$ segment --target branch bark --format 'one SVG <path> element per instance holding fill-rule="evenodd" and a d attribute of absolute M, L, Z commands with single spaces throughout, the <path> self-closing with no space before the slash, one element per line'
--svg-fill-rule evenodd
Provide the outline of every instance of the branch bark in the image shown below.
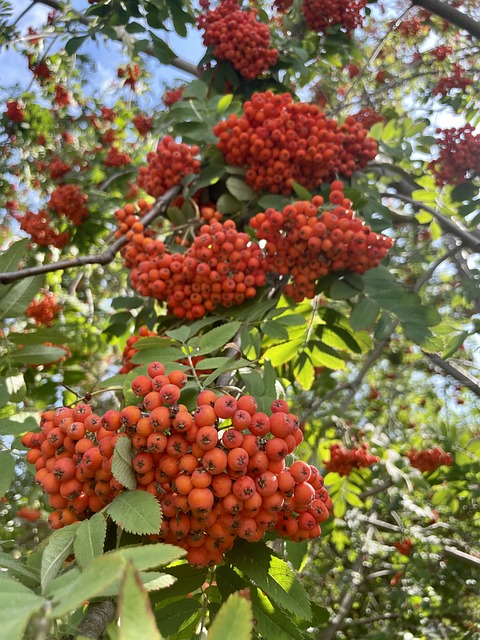
<path fill-rule="evenodd" d="M 424 355 L 430 359 L 435 364 L 441 368 L 449 375 L 466 387 L 480 398 L 480 381 L 467 370 L 453 362 L 448 362 L 444 360 L 436 354 L 424 352 Z"/>
<path fill-rule="evenodd" d="M 412 5 L 421 7 L 457 26 L 466 31 L 476 38 L 480 39 L 480 23 L 464 13 L 440 0 L 412 0 Z"/>
<path fill-rule="evenodd" d="M 75 638 L 80 637 L 92 638 L 93 640 L 97 640 L 102 634 L 107 626 L 114 617 L 115 613 L 115 605 L 113 600 L 108 599 L 90 604 L 75 634 Z"/>
<path fill-rule="evenodd" d="M 170 65 L 193 76 L 198 77 L 198 69 L 196 65 L 178 57 L 174 57 L 170 62 Z M 32 0 L 36 4 L 42 4 L 50 7 L 60 12 L 61 12 L 63 8 L 61 4 L 58 0 Z M 70 11 L 77 21 L 85 25 L 91 25 L 91 18 L 72 8 Z M 153 49 L 150 45 L 145 51 L 146 54 L 153 57 L 156 57 Z"/>
<path fill-rule="evenodd" d="M 90 264 L 95 264 L 106 265 L 113 261 L 118 251 L 128 242 L 126 234 L 118 239 L 102 253 L 79 257 L 50 264 L 45 264 L 27 268 L 17 271 L 6 272 L 0 273 L 0 284 L 7 284 L 32 276 L 73 268 Z M 153 207 L 142 219 L 142 223 L 146 229 L 157 217 L 163 213 L 171 200 L 180 190 L 180 186 L 173 187 L 157 200 Z"/>

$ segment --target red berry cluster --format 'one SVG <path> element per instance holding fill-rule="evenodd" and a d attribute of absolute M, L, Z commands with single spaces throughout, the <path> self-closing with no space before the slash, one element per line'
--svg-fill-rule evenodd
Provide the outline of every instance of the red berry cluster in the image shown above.
<path fill-rule="evenodd" d="M 391 238 L 375 233 L 360 219 L 354 217 L 350 201 L 343 196 L 343 183 L 334 180 L 331 184 L 329 199 L 330 207 L 325 207 L 323 196 L 314 196 L 312 202 L 302 201 L 287 205 L 281 212 L 271 208 L 253 217 L 250 222 L 251 227 L 255 230 L 257 239 L 265 241 L 264 249 L 266 256 L 264 263 L 265 271 L 283 276 L 290 275 L 292 282 L 284 287 L 285 294 L 292 297 L 298 302 L 306 298 L 314 298 L 316 281 L 331 271 L 341 271 L 346 270 L 361 273 L 378 265 L 393 243 Z"/>
<path fill-rule="evenodd" d="M 429 163 L 429 167 L 434 173 L 436 177 L 436 183 L 440 186 L 447 184 L 460 184 L 480 174 L 480 134 L 474 134 L 473 125 L 466 125 L 462 127 L 443 130 L 438 128 L 437 132 L 442 136 L 438 141 L 440 149 L 440 154 L 438 158 Z"/>
<path fill-rule="evenodd" d="M 317 469 L 299 459 L 287 468 L 284 459 L 304 440 L 298 418 L 289 412 L 288 404 L 282 400 L 273 401 L 270 415 L 259 411 L 254 397 L 217 396 L 213 391 L 205 390 L 198 395 L 193 413 L 181 404 L 181 390 L 188 380 L 186 374 L 176 369 L 167 376 L 162 362 L 153 362 L 148 367 L 148 375 L 137 376 L 130 386 L 142 403 L 119 410 L 109 410 L 102 416 L 95 414 L 89 405 L 82 403 L 72 408 L 63 407 L 42 413 L 40 433 L 29 432 L 22 437 L 22 444 L 30 449 L 26 459 L 37 467 L 35 479 L 49 496 L 49 502 L 55 510 L 48 519 L 52 527 L 58 528 L 89 517 L 111 501 L 125 487 L 112 475 L 112 459 L 115 443 L 122 437 L 129 437 L 136 452 L 131 466 L 136 475 L 137 489 L 149 492 L 156 497 L 162 507 L 163 517 L 160 530 L 154 538 L 180 546 L 188 551 L 187 560 L 194 565 L 220 564 L 237 537 L 257 542 L 270 530 L 296 541 L 321 536 L 320 523 L 328 519 L 332 503 Z"/>
<path fill-rule="evenodd" d="M 230 115 L 227 120 L 219 123 L 212 130 L 219 139 L 218 148 L 224 153 L 227 164 L 246 167 L 246 182 L 258 191 L 262 190 L 289 195 L 292 191 L 291 181 L 299 182 L 308 189 L 313 189 L 325 181 L 334 179 L 337 174 L 348 177 L 357 169 L 365 166 L 377 154 L 377 144 L 373 139 L 367 138 L 367 130 L 350 115 L 341 126 L 334 120 L 327 118 L 317 106 L 300 102 L 295 104 L 290 94 L 275 95 L 271 92 L 253 94 L 251 100 L 244 103 L 242 116 Z"/>
<path fill-rule="evenodd" d="M 360 72 L 360 67 L 358 64 L 354 63 L 349 63 L 346 67 L 350 80 L 351 79 L 357 76 Z"/>
<path fill-rule="evenodd" d="M 142 114 L 138 114 L 132 118 L 132 122 L 135 127 L 141 136 L 145 136 L 148 132 L 152 130 L 153 126 L 153 117 L 149 117 Z"/>
<path fill-rule="evenodd" d="M 285 13 L 290 9 L 293 4 L 293 0 L 274 0 L 273 4 L 273 8 L 279 13 Z"/>
<path fill-rule="evenodd" d="M 158 143 L 156 152 L 150 152 L 147 156 L 148 166 L 140 166 L 138 180 L 139 186 L 145 190 L 148 194 L 156 198 L 162 195 L 172 187 L 178 185 L 186 175 L 199 173 L 200 167 L 200 161 L 194 157 L 199 153 L 199 147 L 195 145 L 191 146 L 181 143 L 176 143 L 171 136 L 165 136 Z"/>
<path fill-rule="evenodd" d="M 422 35 L 426 35 L 429 31 L 429 26 L 425 24 L 424 20 L 419 17 L 414 17 L 407 19 L 403 20 L 397 29 L 398 33 L 405 38 L 415 38 Z"/>
<path fill-rule="evenodd" d="M 122 66 L 117 69 L 117 76 L 120 78 L 124 78 L 124 85 L 128 85 L 134 92 L 135 90 L 136 82 L 140 79 L 141 75 L 141 67 L 136 63 L 128 64 L 129 65 Z"/>
<path fill-rule="evenodd" d="M 413 543 L 411 539 L 407 538 L 397 542 L 393 543 L 393 545 L 399 553 L 408 557 L 411 553 L 413 547 Z"/>
<path fill-rule="evenodd" d="M 459 89 L 464 90 L 469 86 L 474 84 L 474 81 L 472 77 L 466 75 L 466 70 L 457 63 L 453 63 L 453 72 L 448 76 L 441 77 L 433 90 L 433 95 L 438 96 L 445 96 L 453 89 Z"/>
<path fill-rule="evenodd" d="M 120 151 L 117 147 L 113 146 L 109 150 L 106 157 L 104 161 L 104 165 L 108 167 L 118 167 L 125 166 L 131 163 L 132 161 L 130 157 L 127 153 Z"/>
<path fill-rule="evenodd" d="M 443 61 L 449 56 L 453 53 L 453 47 L 446 45 L 440 45 L 430 51 L 430 54 L 438 61 Z"/>
<path fill-rule="evenodd" d="M 48 66 L 45 62 L 36 63 L 32 62 L 32 56 L 28 56 L 29 62 L 28 67 L 32 72 L 35 78 L 41 83 L 45 81 L 50 80 L 53 76 L 52 72 Z"/>
<path fill-rule="evenodd" d="M 50 161 L 49 170 L 50 178 L 55 181 L 60 179 L 67 173 L 72 169 L 71 165 L 63 161 L 59 158 L 55 158 Z"/>
<path fill-rule="evenodd" d="M 169 108 L 174 104 L 178 102 L 182 99 L 184 88 L 182 87 L 173 89 L 167 90 L 164 94 L 162 99 L 165 106 Z"/>
<path fill-rule="evenodd" d="M 344 448 L 341 443 L 335 443 L 330 446 L 330 460 L 324 463 L 327 471 L 331 472 L 335 472 L 342 476 L 348 476 L 353 469 L 366 468 L 380 461 L 380 457 L 368 453 L 368 444 L 362 443 L 358 448 L 348 449 Z"/>
<path fill-rule="evenodd" d="M 451 453 L 445 452 L 442 448 L 435 446 L 427 450 L 415 450 L 413 449 L 406 454 L 410 461 L 412 467 L 419 469 L 422 472 L 433 472 L 439 467 L 443 465 L 449 466 L 453 464 L 453 457 Z"/>
<path fill-rule="evenodd" d="M 338 25 L 348 33 L 362 25 L 364 17 L 361 12 L 367 4 L 367 0 L 303 0 L 301 10 L 307 25 L 312 31 L 325 33 L 329 27 Z"/>
<path fill-rule="evenodd" d="M 88 216 L 88 210 L 87 206 L 88 196 L 84 194 L 80 186 L 71 184 L 58 185 L 51 194 L 48 206 L 52 210 L 58 215 L 67 217 L 73 224 L 78 225 L 82 223 Z"/>
<path fill-rule="evenodd" d="M 36 509 L 32 509 L 28 507 L 21 507 L 16 513 L 16 517 L 26 520 L 30 522 L 35 522 L 41 518 L 41 512 Z"/>
<path fill-rule="evenodd" d="M 385 122 L 386 118 L 377 112 L 373 109 L 369 108 L 365 108 L 351 115 L 356 121 L 361 123 L 367 130 L 372 129 L 373 125 L 379 122 Z"/>
<path fill-rule="evenodd" d="M 214 56 L 219 60 L 228 60 L 244 79 L 253 80 L 261 75 L 277 62 L 278 50 L 270 48 L 270 34 L 268 26 L 259 21 L 257 9 L 242 10 L 239 6 L 238 0 L 220 0 L 220 4 L 216 9 L 210 10 L 198 17 L 197 22 L 199 28 L 204 30 L 203 40 L 204 46 L 214 46 Z"/>
<path fill-rule="evenodd" d="M 70 105 L 71 100 L 71 96 L 69 92 L 66 88 L 61 85 L 56 84 L 55 87 L 55 91 L 54 102 L 57 106 L 61 107 Z"/>
<path fill-rule="evenodd" d="M 68 242 L 70 236 L 68 232 L 58 233 L 51 225 L 50 217 L 46 211 L 41 210 L 37 213 L 28 211 L 24 214 L 15 214 L 14 216 L 20 224 L 20 228 L 31 236 L 31 241 L 41 246 L 53 246 L 60 249 L 64 247 Z"/>
<path fill-rule="evenodd" d="M 263 256 L 258 244 L 250 241 L 249 235 L 237 231 L 234 221 L 228 220 L 223 224 L 216 222 L 200 227 L 200 233 L 184 254 L 168 252 L 162 240 L 154 240 L 139 233 L 133 235 L 131 243 L 125 248 L 124 254 L 125 266 L 132 268 L 131 277 L 132 286 L 142 295 L 151 297 L 167 302 L 167 307 L 176 317 L 189 319 L 200 318 L 220 304 L 227 306 L 242 304 L 244 300 L 255 296 L 257 289 L 265 284 L 266 276 L 261 265 Z"/>
<path fill-rule="evenodd" d="M 6 103 L 7 110 L 6 108 L 5 115 L 6 117 L 13 122 L 23 122 L 25 118 L 25 113 L 19 102 L 16 100 L 11 100 Z"/>
<path fill-rule="evenodd" d="M 116 117 L 116 114 L 114 109 L 103 106 L 101 109 L 101 114 L 102 120 L 110 122 L 114 121 Z"/>
<path fill-rule="evenodd" d="M 57 303 L 55 295 L 52 293 L 45 293 L 41 300 L 33 300 L 28 306 L 25 312 L 26 316 L 34 319 L 37 325 L 43 325 L 50 326 L 57 316 L 61 308 Z"/>

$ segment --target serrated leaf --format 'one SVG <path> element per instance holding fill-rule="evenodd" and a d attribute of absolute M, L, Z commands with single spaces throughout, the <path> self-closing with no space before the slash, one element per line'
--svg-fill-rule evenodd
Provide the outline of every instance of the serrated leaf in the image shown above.
<path fill-rule="evenodd" d="M 337 279 L 330 288 L 329 293 L 329 297 L 336 300 L 345 300 L 355 296 L 359 293 L 358 289 L 352 286 L 344 280 Z"/>
<path fill-rule="evenodd" d="M 112 552 L 108 552 L 105 556 L 111 556 L 114 554 L 120 558 L 133 562 L 138 570 L 145 570 L 152 569 L 167 565 L 173 561 L 183 557 L 187 552 L 181 548 L 170 544 L 162 543 L 145 545 L 135 545 L 124 547 Z"/>
<path fill-rule="evenodd" d="M 39 291 L 43 283 L 43 276 L 33 276 L 22 279 L 11 285 L 0 285 L 0 319 L 5 318 L 9 318 L 18 316 L 24 313 L 28 305 Z"/>
<path fill-rule="evenodd" d="M 292 569 L 281 559 L 274 554 L 263 542 L 255 543 L 249 543 L 237 540 L 234 551 L 230 553 L 230 561 L 258 586 L 274 602 L 288 611 L 303 618 L 309 619 L 311 612 L 310 603 L 306 592 Z"/>
<path fill-rule="evenodd" d="M 176 580 L 173 586 L 168 590 L 168 594 L 158 594 L 154 597 L 166 597 L 171 598 L 186 595 L 200 588 L 206 581 L 208 572 L 207 568 L 195 568 L 188 564 L 182 564 L 173 567 L 169 567 L 165 570 Z"/>
<path fill-rule="evenodd" d="M 279 344 L 281 345 L 276 345 L 267 349 L 263 356 L 265 360 L 269 360 L 274 367 L 282 365 L 289 361 L 298 354 L 298 352 L 304 343 L 304 339 L 302 338 Z"/>
<path fill-rule="evenodd" d="M 37 430 L 39 426 L 37 420 L 32 416 L 24 413 L 20 413 L 9 418 L 0 418 L 0 435 L 17 435 L 29 431 L 33 431 Z"/>
<path fill-rule="evenodd" d="M 243 358 L 239 358 L 231 357 L 223 365 L 219 367 L 205 378 L 202 381 L 203 386 L 206 387 L 209 385 L 221 375 L 230 371 L 236 370 L 242 367 L 252 367 L 253 363 Z"/>
<path fill-rule="evenodd" d="M 241 325 L 237 320 L 220 326 L 213 329 L 196 339 L 196 343 L 200 348 L 194 352 L 195 356 L 199 355 L 210 354 L 215 351 L 216 351 L 226 344 L 235 336 Z"/>
<path fill-rule="evenodd" d="M 0 499 L 4 496 L 9 489 L 13 480 L 15 476 L 15 460 L 9 451 L 0 451 Z"/>
<path fill-rule="evenodd" d="M 469 335 L 469 331 L 462 331 L 451 338 L 448 342 L 441 356 L 445 360 L 449 358 L 458 351 L 458 350 L 463 344 L 465 340 Z"/>
<path fill-rule="evenodd" d="M 186 599 L 171 603 L 155 611 L 155 615 L 158 627 L 164 636 L 170 636 L 184 628 L 192 621 L 196 618 L 201 609 L 201 605 L 197 600 L 191 599 Z"/>
<path fill-rule="evenodd" d="M 366 297 L 359 300 L 353 308 L 349 319 L 350 325 L 354 331 L 359 331 L 368 328 L 375 320 L 379 312 L 379 306 L 374 302 Z"/>
<path fill-rule="evenodd" d="M 283 341 L 288 340 L 289 336 L 288 332 L 285 328 L 280 322 L 272 320 L 265 320 L 261 325 L 261 329 L 265 334 L 271 338 L 277 339 Z"/>
<path fill-rule="evenodd" d="M 226 185 L 227 189 L 232 196 L 241 202 L 247 202 L 251 200 L 255 197 L 255 193 L 252 188 L 248 185 L 241 179 L 234 176 L 230 176 L 226 181 Z"/>
<path fill-rule="evenodd" d="M 70 39 L 65 45 L 65 51 L 70 55 L 72 55 L 77 52 L 79 48 L 80 48 L 87 37 L 88 36 L 78 36 Z"/>
<path fill-rule="evenodd" d="M 49 346 L 41 344 L 36 344 L 34 345 L 28 345 L 11 352 L 10 355 L 12 362 L 22 364 L 34 364 L 36 365 L 54 363 L 67 355 L 67 350 L 56 346 Z"/>
<path fill-rule="evenodd" d="M 345 369 L 345 361 L 332 349 L 327 345 L 317 341 L 308 349 L 313 365 L 316 367 L 324 366 L 333 370 L 341 370 Z"/>
<path fill-rule="evenodd" d="M 136 491 L 127 491 L 119 494 L 108 506 L 106 510 L 108 514 L 114 521 L 119 526 L 125 531 L 141 535 L 154 534 L 159 532 L 161 520 L 161 509 L 159 503 L 153 495 L 144 491 L 134 490 Z"/>
<path fill-rule="evenodd" d="M 136 451 L 133 450 L 132 442 L 130 438 L 122 437 L 124 438 L 119 438 L 115 446 L 112 461 L 112 472 L 115 478 L 126 488 L 132 490 L 136 489 L 137 485 L 137 480 L 136 475 L 132 467 L 132 461 Z"/>
<path fill-rule="evenodd" d="M 217 210 L 221 213 L 226 215 L 236 213 L 241 210 L 243 205 L 238 199 L 234 197 L 230 194 L 222 194 L 217 201 Z"/>
<path fill-rule="evenodd" d="M 253 629 L 252 607 L 251 602 L 238 594 L 234 592 L 221 607 L 216 616 L 211 626 L 207 635 L 207 640 L 250 640 Z"/>
<path fill-rule="evenodd" d="M 0 254 L 0 272 L 17 271 L 19 263 L 26 254 L 27 246 L 29 242 L 29 238 L 25 238 L 11 244 L 9 248 Z"/>
<path fill-rule="evenodd" d="M 25 566 L 18 560 L 9 554 L 0 551 L 0 567 L 7 569 L 9 574 L 10 574 L 28 587 L 38 585 L 40 574 L 38 570 Z M 1 575 L 6 575 L 3 572 Z"/>
<path fill-rule="evenodd" d="M 294 368 L 294 376 L 296 380 L 304 390 L 309 390 L 312 386 L 314 381 L 315 375 L 314 367 L 309 357 L 302 358 L 302 363 L 298 362 Z"/>
<path fill-rule="evenodd" d="M 105 517 L 102 513 L 95 513 L 92 517 L 81 522 L 75 534 L 74 543 L 74 552 L 77 564 L 83 568 L 96 558 L 103 554 L 107 525 Z M 120 440 L 125 440 L 128 438 L 121 438 Z"/>
<path fill-rule="evenodd" d="M 0 408 L 4 407 L 8 402 L 9 401 L 10 395 L 8 391 L 6 380 L 4 378 L 0 378 Z"/>
<path fill-rule="evenodd" d="M 304 200 L 311 201 L 313 197 L 313 195 L 304 187 L 300 184 L 296 182 L 292 181 L 291 185 L 295 193 L 298 197 L 299 199 Z"/>
<path fill-rule="evenodd" d="M 49 585 L 61 569 L 65 560 L 73 551 L 74 538 L 79 525 L 73 524 L 60 530 L 54 532 L 50 537 L 42 555 L 41 572 L 41 583 L 42 593 L 45 593 Z"/>
<path fill-rule="evenodd" d="M 118 629 L 118 636 L 119 640 L 138 640 L 147 638 L 150 640 L 161 640 L 161 636 L 158 630 L 149 600 L 148 592 L 144 589 L 143 584 L 136 570 L 132 563 L 127 563 L 119 595 L 118 610 L 118 614 L 120 621 Z"/>
<path fill-rule="evenodd" d="M 306 320 L 304 316 L 298 314 L 292 313 L 294 314 L 287 314 L 279 316 L 275 316 L 275 320 L 281 324 L 285 326 L 301 326 L 306 324 Z"/>
<path fill-rule="evenodd" d="M 177 329 L 167 331 L 166 334 L 169 337 L 175 340 L 183 343 L 187 341 L 190 336 L 190 331 L 189 326 L 185 325 Z"/>
<path fill-rule="evenodd" d="M 87 565 L 84 571 L 66 583 L 62 581 L 58 589 L 51 593 L 53 607 L 49 613 L 49 617 L 53 619 L 58 618 L 79 607 L 85 602 L 102 595 L 107 592 L 111 585 L 119 581 L 126 566 L 126 561 L 123 557 L 103 555 Z"/>
<path fill-rule="evenodd" d="M 50 328 L 40 328 L 33 332 L 9 333 L 8 340 L 15 344 L 26 345 L 37 345 L 47 342 L 55 344 L 63 344 L 67 342 L 72 342 L 72 339 L 66 336 L 60 331 Z"/>
<path fill-rule="evenodd" d="M 37 595 L 27 587 L 21 584 L 2 573 L 0 576 L 0 624 L 2 640 L 22 640 L 29 621 L 32 615 L 40 611 L 47 604 L 45 599 Z"/>

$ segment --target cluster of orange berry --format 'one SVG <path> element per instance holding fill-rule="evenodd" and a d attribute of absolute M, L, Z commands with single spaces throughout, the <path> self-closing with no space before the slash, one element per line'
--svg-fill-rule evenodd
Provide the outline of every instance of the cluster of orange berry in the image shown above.
<path fill-rule="evenodd" d="M 219 138 L 218 147 L 223 153 L 228 164 L 247 168 L 245 181 L 256 191 L 265 190 L 290 196 L 292 189 L 292 181 L 298 181 L 308 189 L 313 189 L 325 181 L 334 179 L 337 174 L 348 177 L 357 169 L 365 166 L 377 153 L 376 141 L 367 137 L 367 132 L 363 125 L 350 116 L 340 126 L 335 120 L 327 118 L 317 106 L 301 102 L 295 103 L 290 93 L 275 95 L 269 92 L 255 93 L 250 100 L 244 103 L 242 117 L 233 114 L 213 128 L 214 134 Z"/>
<path fill-rule="evenodd" d="M 433 95 L 438 96 L 445 96 L 453 89 L 459 89 L 464 90 L 469 86 L 474 84 L 474 81 L 472 77 L 466 75 L 466 70 L 458 63 L 453 63 L 453 71 L 450 75 L 441 77 L 433 90 Z"/>
<path fill-rule="evenodd" d="M 36 213 L 28 211 L 23 214 L 16 213 L 12 215 L 19 223 L 21 229 L 31 236 L 31 241 L 41 246 L 52 246 L 61 249 L 68 243 L 70 236 L 69 232 L 64 232 L 58 233 L 51 225 L 51 220 L 47 211 L 41 210 Z"/>
<path fill-rule="evenodd" d="M 132 363 L 130 359 L 139 351 L 134 346 L 141 338 L 148 337 L 154 337 L 158 336 L 157 332 L 149 330 L 146 326 L 141 326 L 138 333 L 129 337 L 123 350 L 122 357 L 122 366 L 118 374 L 125 374 L 138 366 L 138 365 Z"/>
<path fill-rule="evenodd" d="M 368 453 L 368 444 L 362 443 L 358 448 L 346 449 L 341 443 L 335 443 L 330 446 L 330 460 L 324 463 L 326 470 L 330 472 L 335 472 L 342 476 L 348 476 L 353 469 L 366 468 L 380 461 L 380 457 Z"/>
<path fill-rule="evenodd" d="M 162 195 L 172 187 L 178 185 L 186 175 L 199 173 L 201 162 L 194 157 L 199 153 L 199 147 L 195 145 L 191 146 L 181 143 L 176 143 L 171 136 L 165 136 L 158 143 L 156 152 L 150 152 L 147 156 L 148 166 L 142 166 L 139 170 L 138 183 L 148 194 L 156 198 Z"/>
<path fill-rule="evenodd" d="M 55 181 L 60 179 L 67 173 L 72 169 L 71 165 L 63 161 L 59 158 L 53 158 L 50 162 L 48 167 L 49 169 L 50 178 Z"/>
<path fill-rule="evenodd" d="M 412 38 L 428 34 L 429 30 L 429 26 L 425 22 L 424 20 L 417 16 L 403 20 L 397 29 L 398 33 L 404 38 Z"/>
<path fill-rule="evenodd" d="M 292 282 L 285 286 L 284 293 L 299 302 L 306 298 L 314 298 L 316 281 L 331 271 L 341 271 L 345 270 L 363 273 L 367 270 L 378 265 L 394 242 L 389 237 L 375 233 L 360 219 L 355 217 L 351 208 L 352 204 L 343 194 L 343 182 L 335 181 L 331 183 L 329 206 L 325 206 L 323 196 L 314 196 L 312 201 L 300 201 L 287 205 L 281 212 L 271 208 L 254 216 L 249 223 L 255 231 L 257 239 L 265 242 L 264 250 L 266 255 L 263 263 L 265 271 L 283 276 L 290 275 Z"/>
<path fill-rule="evenodd" d="M 165 92 L 162 98 L 164 104 L 168 109 L 174 104 L 182 99 L 183 94 L 184 90 L 184 87 L 180 87 L 178 88 L 172 89 L 165 91 Z"/>
<path fill-rule="evenodd" d="M 360 12 L 366 7 L 367 0 L 303 0 L 302 5 L 302 13 L 308 27 L 315 32 L 325 33 L 329 27 L 337 25 L 341 26 L 348 34 L 363 23 L 363 17 Z"/>
<path fill-rule="evenodd" d="M 411 539 L 407 538 L 397 542 L 393 543 L 393 545 L 399 553 L 408 557 L 411 553 L 413 546 L 413 542 Z"/>
<path fill-rule="evenodd" d="M 26 316 L 34 319 L 37 325 L 43 325 L 50 326 L 57 316 L 61 308 L 57 303 L 55 294 L 46 292 L 40 300 L 33 300 L 28 306 L 25 312 Z"/>
<path fill-rule="evenodd" d="M 51 194 L 48 204 L 49 208 L 58 215 L 67 217 L 73 224 L 78 225 L 82 223 L 88 216 L 88 210 L 87 206 L 88 196 L 82 190 L 80 186 L 72 184 L 58 185 Z"/>
<path fill-rule="evenodd" d="M 317 469 L 298 459 L 288 468 L 284 459 L 304 440 L 297 416 L 291 413 L 285 400 L 273 401 L 270 414 L 258 411 L 257 401 L 251 396 L 233 397 L 204 390 L 196 397 L 196 409 L 191 413 L 181 402 L 181 390 L 188 380 L 184 371 L 174 370 L 167 376 L 162 362 L 153 362 L 148 367 L 148 375 L 137 376 L 130 385 L 141 404 L 128 406 L 120 411 L 109 410 L 102 416 L 96 415 L 90 405 L 81 403 L 72 408 L 64 407 L 42 413 L 40 433 L 28 432 L 22 438 L 23 445 L 28 448 L 27 458 L 36 468 L 35 480 L 49 496 L 49 503 L 55 509 L 49 518 L 50 526 L 58 528 L 89 517 L 110 502 L 125 487 L 112 475 L 112 458 L 116 442 L 123 437 L 130 438 L 135 453 L 131 465 L 136 475 L 137 489 L 148 491 L 157 498 L 162 508 L 163 518 L 159 532 L 154 538 L 186 548 L 191 565 L 221 564 L 225 552 L 231 548 L 237 536 L 250 541 L 259 541 L 268 530 L 276 530 L 278 534 L 297 541 L 321 536 L 320 523 L 328 518 L 332 503 Z"/>
<path fill-rule="evenodd" d="M 6 102 L 6 107 L 5 116 L 13 122 L 23 122 L 25 118 L 25 111 L 17 100 L 10 100 Z"/>
<path fill-rule="evenodd" d="M 138 114 L 132 118 L 132 122 L 135 127 L 141 136 L 145 136 L 153 127 L 153 117 L 149 117 L 142 114 Z"/>
<path fill-rule="evenodd" d="M 422 472 L 433 472 L 439 467 L 443 465 L 449 466 L 453 464 L 453 457 L 451 453 L 444 451 L 441 447 L 435 446 L 427 450 L 415 450 L 413 449 L 406 454 L 410 461 L 412 467 L 419 469 Z"/>
<path fill-rule="evenodd" d="M 170 253 L 161 240 L 151 238 L 143 233 L 140 218 L 132 227 L 130 243 L 122 250 L 125 266 L 132 269 L 130 278 L 133 288 L 143 295 L 167 302 L 167 307 L 176 317 L 190 319 L 200 318 L 220 304 L 224 306 L 240 305 L 246 298 L 255 297 L 257 288 L 265 285 L 266 275 L 262 267 L 263 254 L 258 245 L 250 240 L 249 235 L 237 231 L 235 223 L 229 220 L 224 223 L 216 222 L 202 226 L 199 234 L 184 253 Z"/>
<path fill-rule="evenodd" d="M 109 150 L 104 161 L 104 165 L 108 167 L 118 167 L 125 166 L 131 163 L 132 161 L 129 155 L 125 152 L 120 151 L 116 146 L 112 146 Z"/>
<path fill-rule="evenodd" d="M 369 108 L 364 108 L 352 115 L 352 116 L 356 121 L 361 123 L 367 130 L 372 129 L 373 125 L 379 122 L 385 122 L 386 118 L 377 112 L 373 109 Z"/>
<path fill-rule="evenodd" d="M 204 46 L 214 46 L 214 56 L 219 60 L 228 60 L 244 79 L 253 80 L 275 64 L 278 57 L 278 50 L 270 48 L 270 35 L 268 26 L 259 21 L 257 9 L 242 10 L 239 5 L 238 0 L 221 0 L 217 8 L 200 15 L 197 20 L 198 27 L 204 30 L 203 40 Z"/>
<path fill-rule="evenodd" d="M 474 134 L 474 127 L 468 124 L 460 128 L 443 129 L 436 129 L 441 136 L 437 142 L 440 148 L 440 156 L 429 163 L 429 168 L 435 173 L 436 183 L 440 186 L 447 184 L 461 184 L 467 180 L 480 175 L 480 134 Z"/>

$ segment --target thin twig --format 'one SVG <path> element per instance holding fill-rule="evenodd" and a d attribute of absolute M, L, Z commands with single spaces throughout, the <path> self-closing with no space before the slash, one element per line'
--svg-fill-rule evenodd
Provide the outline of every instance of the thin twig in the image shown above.
<path fill-rule="evenodd" d="M 102 253 L 90 255 L 62 261 L 56 263 L 39 265 L 34 267 L 30 267 L 17 271 L 6 272 L 0 273 L 0 284 L 6 284 L 11 283 L 28 277 L 82 266 L 89 264 L 95 264 L 106 265 L 113 261 L 117 253 L 129 241 L 124 234 Z M 173 187 L 157 200 L 153 207 L 142 219 L 142 223 L 145 229 L 159 216 L 164 212 L 170 201 L 180 192 L 180 186 Z"/>

